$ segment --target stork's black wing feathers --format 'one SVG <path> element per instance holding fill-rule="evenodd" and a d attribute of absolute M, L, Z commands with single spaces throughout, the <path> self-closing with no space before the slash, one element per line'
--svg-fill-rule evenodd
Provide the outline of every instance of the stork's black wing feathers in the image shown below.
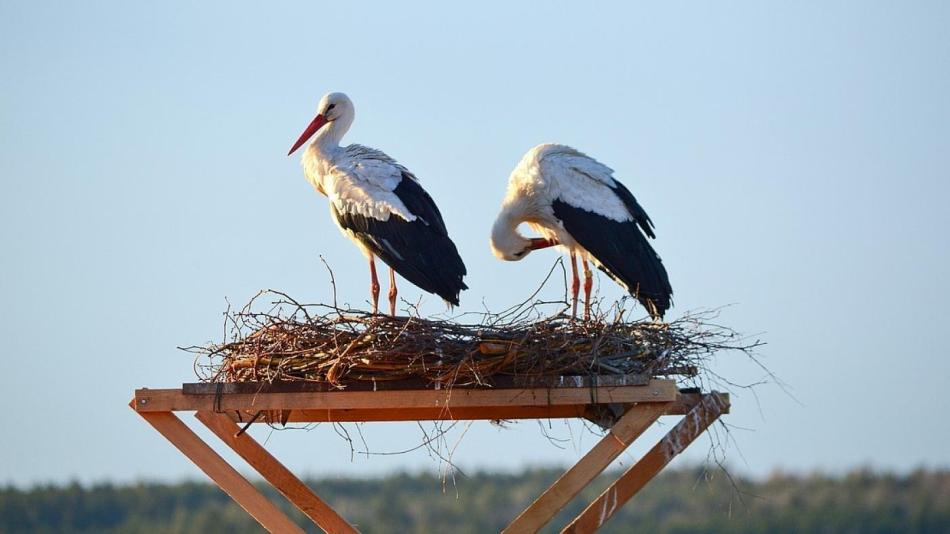
<path fill-rule="evenodd" d="M 443 235 L 447 236 L 447 231 L 441 214 L 437 206 L 431 197 L 420 185 L 412 174 L 407 171 L 403 171 L 401 181 L 393 192 L 398 196 L 411 213 L 420 218 L 436 231 Z"/>
<path fill-rule="evenodd" d="M 613 190 L 622 201 L 645 234 L 652 238 L 656 237 L 653 231 L 654 226 L 652 221 L 644 210 L 637 201 L 631 192 L 618 180 L 614 180 L 614 186 Z"/>
<path fill-rule="evenodd" d="M 640 211 L 641 216 L 631 210 L 634 221 L 618 222 L 590 211 L 572 206 L 560 200 L 555 200 L 552 205 L 554 214 L 562 223 L 569 234 L 600 263 L 598 267 L 612 278 L 626 287 L 644 306 L 651 315 L 662 317 L 671 304 L 672 291 L 666 270 L 661 260 L 638 227 L 649 223 L 649 219 L 627 190 L 623 189 Z"/>
<path fill-rule="evenodd" d="M 454 244 L 448 236 L 441 214 L 432 199 L 412 177 L 405 174 L 394 192 L 417 218 L 411 222 L 393 213 L 386 221 L 353 213 L 339 212 L 331 202 L 331 212 L 341 227 L 353 232 L 358 239 L 378 257 L 408 281 L 427 292 L 434 293 L 453 305 L 459 305 L 459 293 L 467 287 L 462 280 L 467 270 Z"/>

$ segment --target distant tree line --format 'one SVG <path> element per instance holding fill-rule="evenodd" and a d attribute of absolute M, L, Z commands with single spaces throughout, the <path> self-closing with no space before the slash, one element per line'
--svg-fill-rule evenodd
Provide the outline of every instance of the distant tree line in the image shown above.
<path fill-rule="evenodd" d="M 652 482 L 607 524 L 601 532 L 701 533 L 950 533 L 950 470 L 919 470 L 903 476 L 862 470 L 840 476 L 775 474 L 765 479 L 730 479 L 721 472 L 690 468 L 668 471 Z M 0 533 L 179 533 L 262 532 L 256 523 L 216 487 L 208 483 L 189 482 L 174 484 L 157 483 L 38 486 L 28 489 L 0 488 Z M 432 475 L 398 474 L 376 479 L 310 479 L 311 488 L 366 533 L 496 533 L 562 472 L 554 469 L 537 469 L 515 474 L 476 473 L 445 482 Z M 609 482 L 603 478 L 566 508 L 545 532 L 556 532 Z M 309 532 L 319 532 L 298 512 L 277 496 L 281 505 Z M 267 495 L 275 496 L 268 486 Z"/>

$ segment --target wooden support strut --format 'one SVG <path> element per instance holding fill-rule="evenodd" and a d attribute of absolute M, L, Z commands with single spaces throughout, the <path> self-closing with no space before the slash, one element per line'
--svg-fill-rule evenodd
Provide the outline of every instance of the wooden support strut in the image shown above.
<path fill-rule="evenodd" d="M 536 532 L 546 524 L 584 488 L 616 459 L 623 451 L 667 410 L 672 403 L 650 403 L 631 406 L 604 437 L 580 460 L 564 474 L 502 531 L 507 534 Z"/>
<path fill-rule="evenodd" d="M 723 413 L 728 410 L 728 396 L 715 392 L 703 396 L 702 400 L 656 445 L 609 487 L 568 525 L 562 530 L 562 534 L 571 533 L 587 533 L 596 531 L 604 524 L 630 499 L 676 456 L 690 444 Z"/>
<path fill-rule="evenodd" d="M 304 531 L 291 520 L 253 486 L 176 416 L 170 412 L 139 412 L 143 418 L 211 478 L 215 483 L 271 533 L 304 533 Z"/>
<path fill-rule="evenodd" d="M 200 411 L 195 414 L 197 418 L 259 473 L 274 487 L 324 531 L 331 534 L 345 533 L 352 534 L 359 532 L 344 519 L 318 496 L 247 433 L 237 434 L 241 427 L 232 421 L 227 415 L 205 411 Z"/>

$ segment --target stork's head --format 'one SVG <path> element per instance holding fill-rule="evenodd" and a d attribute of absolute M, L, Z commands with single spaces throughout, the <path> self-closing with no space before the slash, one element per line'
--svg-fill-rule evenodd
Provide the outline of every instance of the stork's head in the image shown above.
<path fill-rule="evenodd" d="M 494 224 L 491 235 L 490 244 L 493 254 L 499 259 L 507 261 L 518 261 L 526 257 L 531 251 L 556 245 L 555 241 L 542 238 L 528 238 L 520 234 L 517 229 L 521 219 L 513 214 L 511 210 L 506 206 L 499 215 Z"/>
<path fill-rule="evenodd" d="M 524 258 L 533 250 L 529 239 L 524 237 L 517 232 L 512 230 L 499 220 L 496 220 L 491 236 L 490 244 L 492 252 L 496 258 L 506 261 L 518 261 Z"/>
<path fill-rule="evenodd" d="M 340 135 L 350 126 L 355 115 L 355 110 L 352 101 L 343 93 L 334 92 L 324 95 L 317 106 L 317 115 L 300 136 L 288 153 L 289 156 L 326 125 L 337 122 L 343 123 Z"/>

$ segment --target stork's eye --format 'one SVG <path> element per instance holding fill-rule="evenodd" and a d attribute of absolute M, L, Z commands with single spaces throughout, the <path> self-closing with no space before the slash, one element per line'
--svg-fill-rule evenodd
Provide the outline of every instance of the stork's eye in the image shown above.
<path fill-rule="evenodd" d="M 328 112 L 334 108 L 335 106 L 335 104 L 331 104 L 326 108 L 326 112 Z"/>

